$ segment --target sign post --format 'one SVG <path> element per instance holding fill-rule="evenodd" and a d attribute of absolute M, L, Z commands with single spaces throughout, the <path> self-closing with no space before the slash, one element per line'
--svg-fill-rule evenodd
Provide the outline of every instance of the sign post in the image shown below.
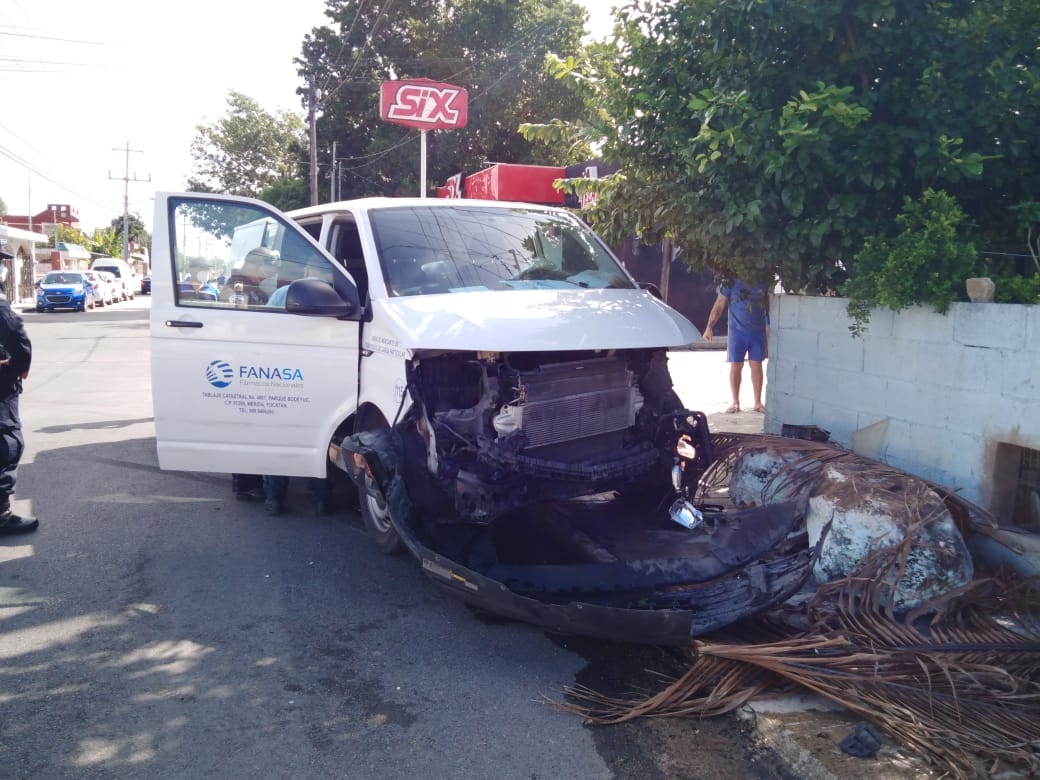
<path fill-rule="evenodd" d="M 421 172 L 420 197 L 426 198 L 427 176 L 427 135 L 428 131 L 424 129 L 420 131 L 420 168 Z"/>
<path fill-rule="evenodd" d="M 466 125 L 468 118 L 468 92 L 463 88 L 422 78 L 396 81 L 383 81 L 380 92 L 380 116 L 385 121 L 410 127 L 420 130 L 421 197 L 426 198 L 427 134 L 429 130 L 461 128 Z"/>

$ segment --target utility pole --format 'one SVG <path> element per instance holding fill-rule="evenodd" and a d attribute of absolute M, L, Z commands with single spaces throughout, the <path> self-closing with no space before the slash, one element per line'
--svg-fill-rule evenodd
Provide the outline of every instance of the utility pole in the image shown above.
<path fill-rule="evenodd" d="M 671 264 L 673 256 L 673 243 L 671 239 L 666 237 L 661 242 L 661 251 L 662 259 L 660 283 L 662 300 L 667 303 L 668 299 L 670 282 Z"/>
<path fill-rule="evenodd" d="M 151 182 L 150 173 L 147 179 L 140 179 L 136 178 L 136 171 L 133 178 L 130 177 L 129 168 L 129 155 L 131 151 L 142 154 L 142 150 L 131 150 L 127 141 L 125 149 L 113 148 L 113 151 L 125 151 L 126 159 L 124 176 L 120 179 L 124 181 L 124 199 L 122 259 L 130 264 L 129 246 L 128 225 L 128 185 L 130 181 L 138 182 L 140 181 L 147 182 Z M 120 177 L 113 177 L 109 170 L 109 179 L 119 179 Z"/>
<path fill-rule="evenodd" d="M 310 172 L 309 176 L 311 205 L 317 205 L 319 201 L 318 190 L 318 168 L 316 142 L 317 141 L 316 126 L 317 98 L 312 74 L 308 90 L 308 109 Z"/>
<path fill-rule="evenodd" d="M 336 152 L 337 142 L 333 139 L 332 146 L 331 168 L 332 174 L 330 177 L 330 202 L 334 202 L 337 201 L 336 173 L 337 160 L 336 162 Z"/>

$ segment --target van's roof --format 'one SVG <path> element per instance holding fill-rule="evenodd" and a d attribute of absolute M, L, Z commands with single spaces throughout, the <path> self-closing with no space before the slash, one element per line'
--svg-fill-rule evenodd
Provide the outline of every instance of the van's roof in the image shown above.
<path fill-rule="evenodd" d="M 115 267 L 120 268 L 125 266 L 133 272 L 133 267 L 123 260 L 119 258 L 104 257 L 106 258 L 98 258 L 93 261 L 91 268 L 104 267 Z"/>
<path fill-rule="evenodd" d="M 388 208 L 410 208 L 421 207 L 454 209 L 475 208 L 498 208 L 506 210 L 520 209 L 534 211 L 567 212 L 559 207 L 526 202 L 485 200 L 481 199 L 399 197 L 373 196 L 308 206 L 286 212 L 288 216 L 294 219 L 349 210 L 353 208 L 369 209 Z"/>

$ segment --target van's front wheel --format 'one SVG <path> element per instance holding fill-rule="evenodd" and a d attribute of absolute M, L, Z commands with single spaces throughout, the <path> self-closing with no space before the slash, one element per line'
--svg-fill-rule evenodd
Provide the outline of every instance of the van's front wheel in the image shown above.
<path fill-rule="evenodd" d="M 392 523 L 389 508 L 381 492 L 377 490 L 362 490 L 360 497 L 360 509 L 367 533 L 378 549 L 386 554 L 395 554 L 402 551 L 403 545 L 399 536 Z"/>

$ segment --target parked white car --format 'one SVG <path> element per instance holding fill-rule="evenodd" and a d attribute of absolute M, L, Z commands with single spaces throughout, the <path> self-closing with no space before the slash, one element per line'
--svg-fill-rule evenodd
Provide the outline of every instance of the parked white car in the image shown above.
<path fill-rule="evenodd" d="M 132 300 L 136 295 L 140 284 L 134 270 L 127 262 L 118 258 L 105 257 L 95 259 L 91 266 L 91 270 L 108 272 L 116 279 L 118 286 L 118 291 L 115 299 L 123 301 Z"/>
<path fill-rule="evenodd" d="M 124 299 L 123 294 L 124 290 L 123 285 L 120 279 L 110 272 L 101 270 L 95 270 L 94 273 L 97 273 L 107 286 L 111 301 L 114 303 Z"/>
<path fill-rule="evenodd" d="M 113 303 L 119 300 L 122 293 L 123 287 L 119 279 L 109 272 L 105 271 L 96 271 L 108 286 L 111 297 Z"/>
<path fill-rule="evenodd" d="M 83 272 L 84 276 L 90 280 L 94 290 L 95 306 L 106 306 L 110 305 L 114 302 L 116 293 L 115 288 L 114 281 L 109 274 L 107 279 L 102 272 L 90 270 Z"/>

